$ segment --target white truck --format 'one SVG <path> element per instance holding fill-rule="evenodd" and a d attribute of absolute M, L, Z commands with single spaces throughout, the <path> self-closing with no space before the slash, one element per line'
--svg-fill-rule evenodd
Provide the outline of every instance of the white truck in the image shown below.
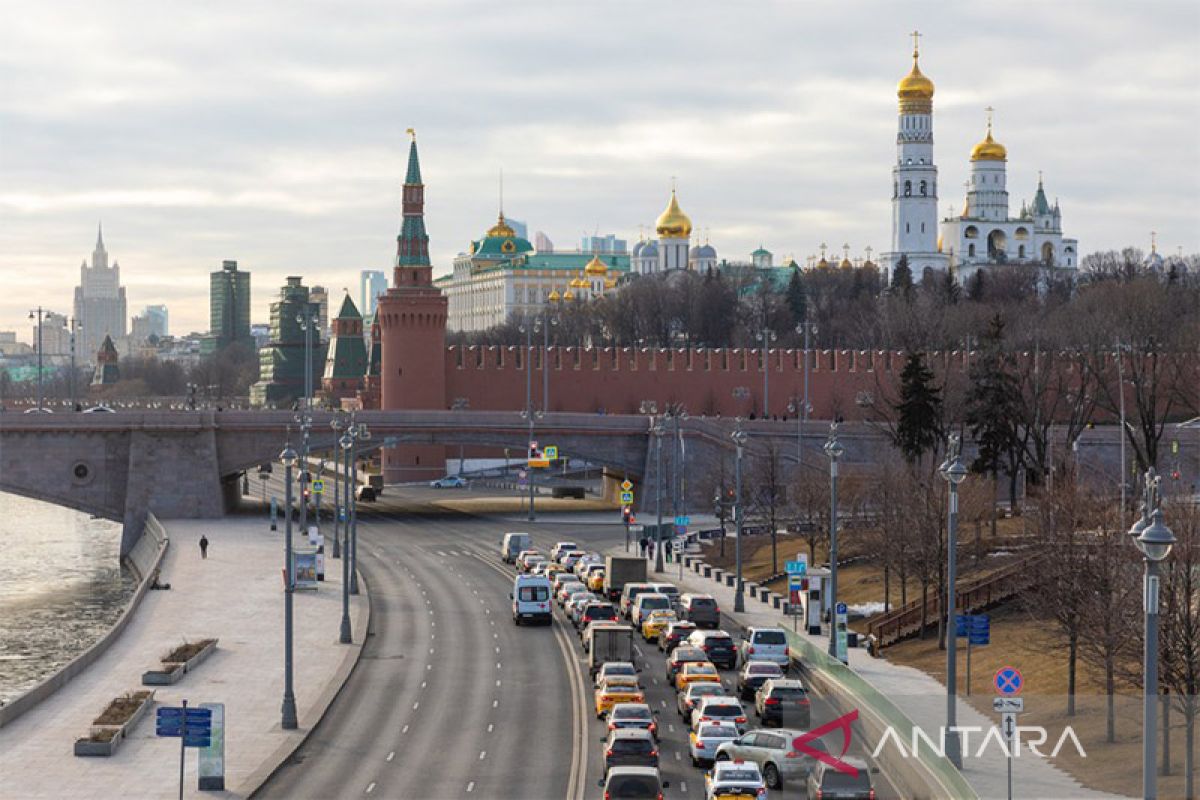
<path fill-rule="evenodd" d="M 626 583 L 647 582 L 647 568 L 646 559 L 636 556 L 609 555 L 606 559 L 605 568 L 604 591 L 605 595 L 610 601 L 615 602 L 621 597 L 622 591 Z"/>
<path fill-rule="evenodd" d="M 605 662 L 634 662 L 633 639 L 633 630 L 629 625 L 602 624 L 591 626 L 589 630 L 588 653 L 589 671 L 593 678 Z"/>

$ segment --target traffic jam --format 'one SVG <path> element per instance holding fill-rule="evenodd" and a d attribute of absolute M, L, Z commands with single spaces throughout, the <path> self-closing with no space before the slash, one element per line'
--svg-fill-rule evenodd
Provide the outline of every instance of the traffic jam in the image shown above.
<path fill-rule="evenodd" d="M 801 750 L 794 743 L 812 727 L 812 702 L 782 628 L 744 628 L 735 638 L 721 626 L 736 627 L 710 595 L 683 593 L 672 583 L 648 581 L 646 559 L 587 552 L 571 541 L 558 541 L 547 553 L 536 549 L 528 533 L 505 533 L 501 542 L 501 557 L 517 571 L 511 596 L 514 625 L 553 624 L 556 613 L 577 631 L 581 656 L 592 683 L 592 711 L 596 720 L 595 746 L 601 755 L 593 778 L 604 800 L 697 796 L 701 788 L 706 799 L 747 800 L 770 797 L 875 798 L 871 769 L 864 760 L 849 756 L 827 760 L 852 769 L 837 769 L 814 755 L 824 749 L 819 739 L 809 740 Z"/>

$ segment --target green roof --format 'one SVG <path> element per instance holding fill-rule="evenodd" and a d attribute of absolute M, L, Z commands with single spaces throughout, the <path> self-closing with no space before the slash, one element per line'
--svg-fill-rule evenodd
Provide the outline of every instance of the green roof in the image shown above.
<path fill-rule="evenodd" d="M 415 185 L 422 184 L 416 143 L 415 137 L 411 140 L 408 165 L 405 183 Z"/>
<path fill-rule="evenodd" d="M 344 299 L 343 303 L 336 319 L 362 319 L 361 315 L 348 293 Z"/>
<path fill-rule="evenodd" d="M 479 256 L 491 256 L 505 258 L 510 258 L 515 256 L 534 252 L 534 247 L 528 240 L 518 237 L 487 236 L 483 240 L 472 241 L 472 255 Z"/>
<path fill-rule="evenodd" d="M 768 256 L 773 255 L 768 251 L 761 246 L 750 254 L 753 256 Z"/>

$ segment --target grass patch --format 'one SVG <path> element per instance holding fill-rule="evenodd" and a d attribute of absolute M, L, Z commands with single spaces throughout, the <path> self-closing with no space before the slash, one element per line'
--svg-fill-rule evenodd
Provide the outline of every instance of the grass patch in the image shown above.
<path fill-rule="evenodd" d="M 92 728 L 88 736 L 80 738 L 76 741 L 87 742 L 104 743 L 112 741 L 120 731 L 119 727 L 109 727 L 105 728 Z"/>
<path fill-rule="evenodd" d="M 93 720 L 93 725 L 102 726 L 120 726 L 129 720 L 146 699 L 153 694 L 149 691 L 133 691 L 113 699 L 100 715 Z"/>
<path fill-rule="evenodd" d="M 191 642 L 186 642 L 176 647 L 166 655 L 162 657 L 161 661 L 165 664 L 183 663 L 195 656 L 206 647 L 216 642 L 216 639 L 209 638 Z"/>

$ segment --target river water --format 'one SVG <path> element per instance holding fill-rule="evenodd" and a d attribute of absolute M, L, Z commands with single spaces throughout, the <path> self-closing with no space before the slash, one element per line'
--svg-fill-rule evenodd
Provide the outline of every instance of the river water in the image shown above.
<path fill-rule="evenodd" d="M 119 564 L 121 525 L 61 507 L 0 492 L 0 703 L 11 700 L 62 666 L 98 639 L 117 619 L 136 587 L 133 575 Z"/>

